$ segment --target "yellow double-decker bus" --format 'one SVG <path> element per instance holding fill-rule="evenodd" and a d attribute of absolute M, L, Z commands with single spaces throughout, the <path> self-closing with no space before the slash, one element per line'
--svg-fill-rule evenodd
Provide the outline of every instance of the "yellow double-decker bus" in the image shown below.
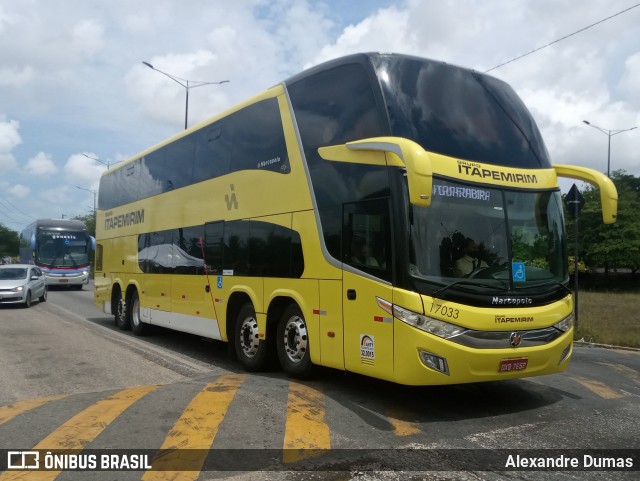
<path fill-rule="evenodd" d="M 445 63 L 403 55 L 370 53 L 347 56 L 309 69 L 107 171 L 100 180 L 94 301 L 122 327 L 143 335 L 152 324 L 230 343 L 244 369 L 257 372 L 277 358 L 283 370 L 293 377 L 306 378 L 318 364 L 409 385 L 465 383 L 549 374 L 565 370 L 572 353 L 573 297 L 569 288 L 566 236 L 558 177 L 565 176 L 593 183 L 600 188 L 604 222 L 615 222 L 618 194 L 609 178 L 590 169 L 552 164 L 534 120 L 512 88 L 496 78 Z"/>

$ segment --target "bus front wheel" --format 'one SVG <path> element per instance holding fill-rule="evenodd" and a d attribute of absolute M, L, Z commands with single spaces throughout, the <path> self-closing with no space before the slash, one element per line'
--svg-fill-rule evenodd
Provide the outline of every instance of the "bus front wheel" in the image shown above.
<path fill-rule="evenodd" d="M 258 325 L 254 308 L 249 302 L 243 305 L 238 314 L 235 326 L 235 337 L 234 341 L 237 358 L 242 365 L 247 371 L 254 372 L 262 370 L 266 367 L 268 346 L 267 341 L 259 339 L 259 334 Z"/>
<path fill-rule="evenodd" d="M 309 378 L 312 374 L 314 369 L 310 356 L 308 331 L 305 319 L 298 305 L 292 304 L 285 309 L 278 325 L 277 334 L 277 351 L 282 369 L 289 375 L 294 378 L 303 379 Z"/>

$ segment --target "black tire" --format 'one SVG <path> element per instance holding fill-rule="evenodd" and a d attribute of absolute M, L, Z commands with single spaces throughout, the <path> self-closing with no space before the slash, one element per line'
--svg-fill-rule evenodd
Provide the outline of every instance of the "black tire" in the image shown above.
<path fill-rule="evenodd" d="M 260 340 L 258 336 L 258 325 L 254 308 L 251 303 L 247 303 L 242 306 L 239 312 L 236 320 L 234 332 L 234 342 L 237 359 L 246 370 L 252 372 L 262 371 L 268 366 L 268 344 L 267 340 Z"/>
<path fill-rule="evenodd" d="M 129 298 L 127 312 L 129 324 L 133 333 L 139 336 L 143 336 L 149 333 L 149 325 L 141 321 L 140 314 L 140 303 L 138 291 L 134 289 Z"/>
<path fill-rule="evenodd" d="M 296 304 L 291 304 L 284 311 L 277 328 L 277 352 L 281 367 L 285 373 L 292 377 L 300 379 L 307 379 L 313 375 L 315 367 L 311 361 L 308 333 L 306 322 L 300 309 Z"/>
<path fill-rule="evenodd" d="M 115 309 L 114 316 L 115 314 L 115 322 L 118 327 L 123 330 L 130 330 L 130 325 L 127 313 L 127 304 L 122 294 L 122 291 L 119 290 L 116 296 Z"/>
<path fill-rule="evenodd" d="M 47 286 L 45 284 L 43 295 L 39 297 L 39 302 L 46 302 L 47 298 L 48 290 Z"/>
<path fill-rule="evenodd" d="M 27 308 L 31 307 L 32 303 L 32 297 L 30 289 L 29 291 L 27 291 L 23 307 Z"/>

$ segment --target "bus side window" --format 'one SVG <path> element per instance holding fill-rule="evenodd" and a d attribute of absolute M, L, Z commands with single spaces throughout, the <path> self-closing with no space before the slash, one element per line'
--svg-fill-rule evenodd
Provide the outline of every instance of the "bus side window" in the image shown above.
<path fill-rule="evenodd" d="M 343 262 L 382 279 L 391 280 L 391 267 L 392 263 L 391 250 L 391 233 L 388 199 L 378 199 L 374 200 L 345 204 L 343 212 Z"/>
<path fill-rule="evenodd" d="M 228 173 L 231 156 L 232 130 L 229 121 L 219 121 L 198 132 L 195 133 L 196 137 L 195 156 L 193 170 L 193 183 L 195 183 L 214 178 Z"/>

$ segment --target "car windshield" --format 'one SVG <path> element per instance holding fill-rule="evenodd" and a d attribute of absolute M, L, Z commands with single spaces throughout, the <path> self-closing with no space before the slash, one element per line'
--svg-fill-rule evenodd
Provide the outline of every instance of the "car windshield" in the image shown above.
<path fill-rule="evenodd" d="M 37 259 L 40 264 L 52 267 L 75 267 L 85 265 L 89 263 L 89 238 L 85 232 L 60 231 L 50 230 L 40 230 L 38 234 L 38 242 Z"/>
<path fill-rule="evenodd" d="M 27 268 L 17 268 L 11 267 L 13 268 L 4 268 L 0 269 L 0 280 L 21 280 L 27 278 Z"/>
<path fill-rule="evenodd" d="M 514 191 L 436 180 L 433 189 L 432 205 L 428 208 L 412 207 L 411 226 L 410 275 L 444 288 L 472 288 L 491 291 L 511 291 L 567 282 L 568 278 L 565 235 L 561 199 L 558 191 Z"/>

